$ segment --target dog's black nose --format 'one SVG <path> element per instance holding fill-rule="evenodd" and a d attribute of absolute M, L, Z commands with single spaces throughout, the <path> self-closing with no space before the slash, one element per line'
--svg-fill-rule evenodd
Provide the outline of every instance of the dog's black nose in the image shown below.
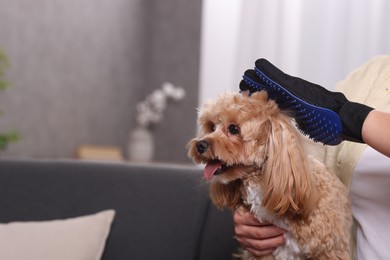
<path fill-rule="evenodd" d="M 207 141 L 203 140 L 199 141 L 197 141 L 196 144 L 196 146 L 198 153 L 202 154 L 207 150 L 209 145 Z"/>

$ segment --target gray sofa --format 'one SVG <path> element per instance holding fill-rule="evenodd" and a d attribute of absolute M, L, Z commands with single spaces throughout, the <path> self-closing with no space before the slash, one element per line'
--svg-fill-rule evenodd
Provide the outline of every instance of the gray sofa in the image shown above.
<path fill-rule="evenodd" d="M 107 209 L 115 209 L 116 213 L 105 247 L 102 259 L 106 260 L 151 259 L 169 259 L 178 260 L 203 259 L 207 260 L 230 259 L 238 247 L 234 239 L 234 230 L 231 213 L 227 210 L 221 211 L 215 209 L 208 199 L 207 185 L 203 180 L 201 170 L 191 166 L 166 165 L 152 164 L 148 165 L 124 163 L 107 163 L 70 160 L 2 160 L 0 162 L 0 222 L 5 223 L 17 221 L 34 221 L 69 218 L 90 214 Z"/>

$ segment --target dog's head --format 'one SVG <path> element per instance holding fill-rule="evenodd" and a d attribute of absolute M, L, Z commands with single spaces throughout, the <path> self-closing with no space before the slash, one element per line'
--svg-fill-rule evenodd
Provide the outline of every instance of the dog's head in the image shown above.
<path fill-rule="evenodd" d="M 256 178 L 263 190 L 263 204 L 268 210 L 281 215 L 289 212 L 295 215 L 300 214 L 305 214 L 308 201 L 310 201 L 312 182 L 308 169 L 306 157 L 300 144 L 299 134 L 292 123 L 290 117 L 280 111 L 276 103 L 268 99 L 267 92 L 255 92 L 250 97 L 248 93 L 225 93 L 213 101 L 209 101 L 201 108 L 198 119 L 201 133 L 199 137 L 192 139 L 188 145 L 188 155 L 197 163 L 205 163 L 204 177 L 212 182 L 211 189 L 211 198 L 218 207 L 234 207 L 241 203 L 239 187 L 243 178 Z"/>

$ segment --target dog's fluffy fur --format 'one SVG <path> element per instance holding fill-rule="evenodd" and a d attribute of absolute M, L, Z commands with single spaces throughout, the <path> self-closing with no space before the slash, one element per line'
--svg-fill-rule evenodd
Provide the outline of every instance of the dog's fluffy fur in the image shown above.
<path fill-rule="evenodd" d="M 205 177 L 211 181 L 210 196 L 215 205 L 220 208 L 227 207 L 235 210 L 243 208 L 250 210 L 259 221 L 267 220 L 288 231 L 285 235 L 286 243 L 274 251 L 267 259 L 349 259 L 349 239 L 352 220 L 349 201 L 346 188 L 335 175 L 329 172 L 323 164 L 306 154 L 301 143 L 300 135 L 290 117 L 279 109 L 276 103 L 268 99 L 267 92 L 256 92 L 250 96 L 246 93 L 225 93 L 215 100 L 207 103 L 201 108 L 198 120 L 202 134 L 188 143 L 188 155 L 197 163 L 205 163 Z M 255 259 L 244 252 L 243 258 Z"/>

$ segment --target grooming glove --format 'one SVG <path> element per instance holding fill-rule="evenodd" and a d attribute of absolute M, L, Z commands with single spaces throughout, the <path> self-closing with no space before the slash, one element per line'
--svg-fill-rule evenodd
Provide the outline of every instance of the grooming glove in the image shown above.
<path fill-rule="evenodd" d="M 299 78 L 286 74 L 265 59 L 260 59 L 256 61 L 254 70 L 247 70 L 244 74 L 243 79 L 240 83 L 240 90 L 252 92 L 264 90 L 268 92 L 269 97 L 277 102 L 280 108 L 289 112 L 292 117 L 294 117 L 301 131 L 315 141 L 330 145 L 336 145 L 345 140 L 363 143 L 361 132 L 363 123 L 368 114 L 373 108 L 367 106 L 359 103 L 351 102 L 341 92 L 332 92 L 318 85 Z"/>

